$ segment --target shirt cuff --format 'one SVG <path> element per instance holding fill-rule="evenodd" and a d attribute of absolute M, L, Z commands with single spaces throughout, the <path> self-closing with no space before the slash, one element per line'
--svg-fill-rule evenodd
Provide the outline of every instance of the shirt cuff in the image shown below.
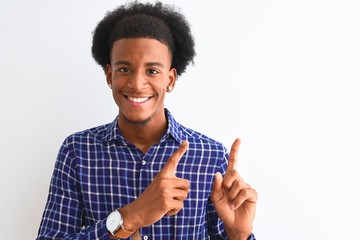
<path fill-rule="evenodd" d="M 253 233 L 251 233 L 251 234 L 248 238 L 247 240 L 256 240 L 256 239 Z"/>

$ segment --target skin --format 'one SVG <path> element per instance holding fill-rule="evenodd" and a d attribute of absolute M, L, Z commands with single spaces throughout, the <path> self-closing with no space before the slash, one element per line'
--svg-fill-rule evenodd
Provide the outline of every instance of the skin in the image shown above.
<path fill-rule="evenodd" d="M 154 39 L 142 38 L 120 39 L 114 43 L 110 54 L 111 62 L 106 68 L 107 83 L 111 87 L 114 99 L 119 108 L 119 116 L 118 127 L 127 141 L 132 143 L 145 153 L 153 145 L 159 142 L 167 128 L 167 122 L 164 110 L 164 103 L 167 87 L 175 88 L 176 70 L 171 67 L 171 53 L 166 45 Z M 133 202 L 119 209 L 124 219 L 124 228 L 137 234 L 136 230 L 142 227 L 151 225 L 166 215 L 176 215 L 183 207 L 183 201 L 187 198 L 190 184 L 188 180 L 176 177 L 175 172 L 177 165 L 183 155 L 187 151 L 189 143 L 184 141 L 163 167 L 143 193 Z M 241 140 L 236 139 L 231 148 L 228 167 L 224 178 L 220 173 L 216 174 L 212 190 L 211 199 L 220 218 L 224 223 L 225 229 L 230 239 L 247 239 L 251 232 L 256 207 L 257 193 L 246 183 L 242 179 L 236 169 L 237 156 Z"/>
<path fill-rule="evenodd" d="M 157 40 L 144 38 L 137 38 L 135 39 L 122 39 L 114 42 L 111 52 L 111 64 L 106 66 L 106 75 L 108 84 L 111 86 L 114 99 L 119 108 L 119 116 L 118 125 L 122 133 L 126 140 L 132 143 L 145 153 L 150 147 L 158 142 L 162 135 L 166 132 L 167 122 L 164 111 L 164 103 L 167 86 L 174 88 L 176 77 L 176 70 L 171 68 L 171 55 L 167 46 Z M 130 100 L 135 98 L 142 102 L 135 102 Z"/>
<path fill-rule="evenodd" d="M 212 193 L 210 197 L 214 205 L 219 217 L 223 222 L 227 233 L 230 239 L 247 239 L 252 231 L 252 223 L 255 217 L 257 197 L 257 192 L 253 189 L 242 179 L 236 169 L 236 165 L 238 158 L 238 153 L 240 145 L 240 139 L 236 139 L 232 145 L 229 156 L 227 169 L 224 178 L 220 173 L 216 173 L 212 189 Z"/>

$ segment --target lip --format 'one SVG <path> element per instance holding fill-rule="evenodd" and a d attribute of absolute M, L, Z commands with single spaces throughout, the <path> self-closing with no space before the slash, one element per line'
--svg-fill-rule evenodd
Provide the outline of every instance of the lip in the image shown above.
<path fill-rule="evenodd" d="M 140 105 L 148 102 L 152 97 L 153 96 L 136 96 L 124 95 L 125 97 L 131 104 L 136 105 Z"/>

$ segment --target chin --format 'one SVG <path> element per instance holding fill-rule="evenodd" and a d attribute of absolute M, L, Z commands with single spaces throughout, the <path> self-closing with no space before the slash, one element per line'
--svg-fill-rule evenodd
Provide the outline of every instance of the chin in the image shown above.
<path fill-rule="evenodd" d="M 125 121 L 126 121 L 131 124 L 138 125 L 145 125 L 150 121 L 150 117 L 148 118 L 130 118 L 124 117 Z"/>

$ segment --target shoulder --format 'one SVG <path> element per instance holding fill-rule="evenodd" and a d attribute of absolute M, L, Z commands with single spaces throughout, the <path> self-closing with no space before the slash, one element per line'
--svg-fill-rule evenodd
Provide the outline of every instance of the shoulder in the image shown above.
<path fill-rule="evenodd" d="M 63 144 L 68 146 L 71 145 L 75 145 L 79 144 L 81 145 L 86 144 L 90 144 L 101 143 L 106 136 L 111 132 L 111 127 L 112 123 L 109 123 L 101 125 L 98 126 L 83 130 L 73 133 L 66 137 L 66 138 Z"/>
<path fill-rule="evenodd" d="M 179 125 L 179 129 L 181 133 L 183 140 L 189 140 L 189 148 L 187 152 L 187 156 L 190 157 L 190 164 L 199 164 L 203 169 L 200 171 L 205 172 L 211 172 L 211 174 L 218 172 L 224 173 L 227 167 L 228 151 L 224 145 L 220 142 L 204 134 L 189 128 Z"/>
<path fill-rule="evenodd" d="M 176 120 L 169 110 L 165 108 L 165 112 L 169 122 L 169 132 L 177 141 L 181 141 L 188 140 L 190 144 L 190 148 L 192 146 L 191 145 L 195 144 L 196 148 L 207 148 L 213 150 L 227 151 L 226 150 L 226 149 L 222 143 L 202 133 L 191 128 L 185 126 Z"/>
<path fill-rule="evenodd" d="M 55 165 L 55 169 L 68 169 L 75 170 L 79 159 L 87 158 L 95 152 L 96 152 L 96 149 L 102 149 L 103 143 L 105 138 L 112 127 L 112 123 L 106 124 L 91 128 L 76 132 L 67 136 L 63 142 L 58 152 L 58 153 Z"/>
<path fill-rule="evenodd" d="M 226 153 L 227 153 L 227 150 L 225 146 L 219 141 L 207 135 L 195 130 L 191 128 L 186 127 L 180 124 L 179 125 L 179 129 L 182 134 L 182 138 L 187 140 L 191 143 L 189 144 L 194 144 L 198 149 L 198 147 L 210 149 L 214 151 L 220 151 Z"/>

